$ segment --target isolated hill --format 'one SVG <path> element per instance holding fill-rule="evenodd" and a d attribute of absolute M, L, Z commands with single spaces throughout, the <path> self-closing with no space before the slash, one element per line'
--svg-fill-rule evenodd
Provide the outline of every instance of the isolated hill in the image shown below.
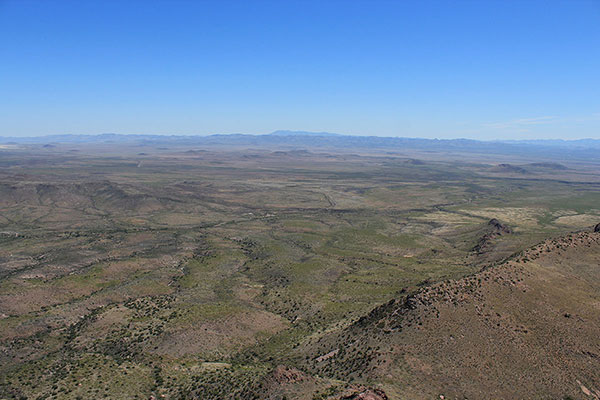
<path fill-rule="evenodd" d="M 536 168 L 544 169 L 557 170 L 567 170 L 569 169 L 565 166 L 559 163 L 547 162 L 540 162 L 538 163 L 530 163 L 528 166 Z"/>
<path fill-rule="evenodd" d="M 503 173 L 517 173 L 522 174 L 527 172 L 524 168 L 510 164 L 507 163 L 503 163 L 493 167 L 491 170 L 492 172 Z"/>
<path fill-rule="evenodd" d="M 390 398 L 431 399 L 497 398 L 510 399 L 533 398 L 550 398 L 597 399 L 600 395 L 600 371 L 597 367 L 600 356 L 600 310 L 597 305 L 600 294 L 600 232 L 581 232 L 556 239 L 549 239 L 501 264 L 487 268 L 472 276 L 458 280 L 439 283 L 381 306 L 342 331 L 331 333 L 306 343 L 301 351 L 309 354 L 304 365 L 312 374 L 331 376 L 339 379 L 378 382 Z"/>

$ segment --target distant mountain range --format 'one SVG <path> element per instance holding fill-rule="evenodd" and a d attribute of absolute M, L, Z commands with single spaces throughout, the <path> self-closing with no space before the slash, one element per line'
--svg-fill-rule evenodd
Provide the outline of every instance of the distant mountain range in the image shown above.
<path fill-rule="evenodd" d="M 521 144 L 527 144 L 539 146 L 547 146 L 570 147 L 600 147 L 600 139 L 585 139 L 569 140 L 547 139 L 540 139 L 536 140 L 512 140 L 500 141 L 504 143 Z"/>
<path fill-rule="evenodd" d="M 196 146 L 241 147 L 291 149 L 337 149 L 341 150 L 366 149 L 394 152 L 416 150 L 428 152 L 464 152 L 488 154 L 498 154 L 528 156 L 533 155 L 558 159 L 600 159 L 600 139 L 564 140 L 528 140 L 482 141 L 470 139 L 432 139 L 397 137 L 363 136 L 346 135 L 327 132 L 315 132 L 279 130 L 268 134 L 259 135 L 243 134 L 217 134 L 206 136 L 160 135 L 132 135 L 108 133 L 97 135 L 58 135 L 34 137 L 0 137 L 0 144 L 45 145 L 62 143 L 67 144 L 102 143 L 106 144 L 117 143 L 146 145 L 177 146 Z"/>

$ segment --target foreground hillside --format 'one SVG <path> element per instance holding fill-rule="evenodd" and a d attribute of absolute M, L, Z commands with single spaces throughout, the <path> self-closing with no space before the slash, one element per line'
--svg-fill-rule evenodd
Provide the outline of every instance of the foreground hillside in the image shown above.
<path fill-rule="evenodd" d="M 600 232 L 580 232 L 556 239 L 548 239 L 499 265 L 491 266 L 476 274 L 462 279 L 442 282 L 422 289 L 413 294 L 390 301 L 341 331 L 323 336 L 304 345 L 302 351 L 311 354 L 304 366 L 314 373 L 332 375 L 342 379 L 357 378 L 366 382 L 378 382 L 390 398 L 512 398 L 585 398 L 596 399 L 600 397 L 600 250 Z"/>

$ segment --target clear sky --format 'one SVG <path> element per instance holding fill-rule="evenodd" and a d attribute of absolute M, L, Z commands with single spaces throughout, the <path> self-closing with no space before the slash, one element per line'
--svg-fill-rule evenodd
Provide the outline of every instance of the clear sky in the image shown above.
<path fill-rule="evenodd" d="M 403 1 L 261 0 L 168 1 L 96 0 L 50 1 L 0 0 L 0 136 L 32 136 L 52 134 L 136 133 L 163 134 L 264 133 L 279 129 L 323 131 L 365 135 L 455 138 L 508 139 L 600 137 L 600 0 Z"/>

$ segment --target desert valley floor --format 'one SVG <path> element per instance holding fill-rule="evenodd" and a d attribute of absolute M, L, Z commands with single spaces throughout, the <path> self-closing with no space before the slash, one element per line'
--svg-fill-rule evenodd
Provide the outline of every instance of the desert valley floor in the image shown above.
<path fill-rule="evenodd" d="M 600 170 L 594 162 L 531 160 L 523 155 L 511 158 L 398 152 L 253 149 L 58 144 L 54 145 L 2 146 L 0 153 L 0 398 L 55 399 L 444 399 L 600 399 L 600 231 Z"/>

